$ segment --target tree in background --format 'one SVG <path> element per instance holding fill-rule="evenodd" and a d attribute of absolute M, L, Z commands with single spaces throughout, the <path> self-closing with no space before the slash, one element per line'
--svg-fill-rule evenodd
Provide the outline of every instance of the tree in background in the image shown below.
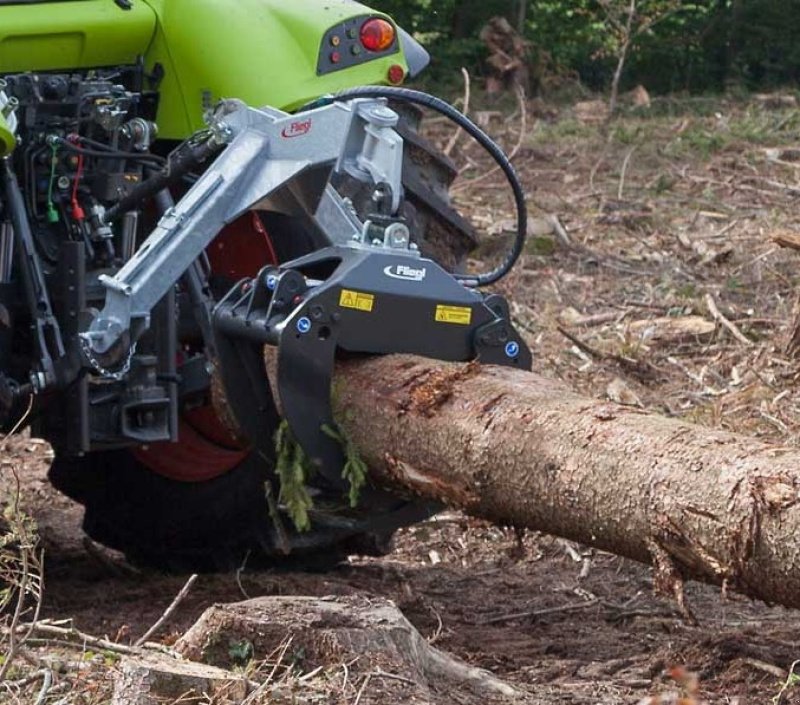
<path fill-rule="evenodd" d="M 615 76 L 618 91 L 641 82 L 652 92 L 723 90 L 733 83 L 757 90 L 800 82 L 800 2 L 770 0 L 635 0 L 632 14 L 630 0 L 367 0 L 368 4 L 393 15 L 400 24 L 414 33 L 428 46 L 434 58 L 429 80 L 437 85 L 451 77 L 456 81 L 461 65 L 479 76 L 487 53 L 478 37 L 481 29 L 491 17 L 504 16 L 528 41 L 551 56 L 553 64 L 566 72 L 578 74 L 582 84 L 593 90 L 614 90 Z M 633 15 L 631 26 L 627 29 L 627 19 Z"/>
<path fill-rule="evenodd" d="M 617 61 L 611 83 L 611 94 L 609 100 L 609 117 L 613 117 L 617 108 L 620 83 L 628 56 L 634 43 L 639 36 L 653 31 L 655 26 L 677 11 L 680 6 L 680 0 L 597 0 L 598 10 L 601 13 L 608 31 L 606 45 Z"/>

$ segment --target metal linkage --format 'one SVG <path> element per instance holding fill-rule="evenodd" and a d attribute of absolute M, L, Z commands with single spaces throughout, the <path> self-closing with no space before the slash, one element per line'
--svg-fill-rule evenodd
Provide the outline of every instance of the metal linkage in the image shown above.
<path fill-rule="evenodd" d="M 386 185 L 387 192 L 392 194 L 392 209 L 397 210 L 402 198 L 402 140 L 393 129 L 399 117 L 379 100 L 358 100 L 335 104 L 293 116 L 271 108 L 253 109 L 235 100 L 223 103 L 210 121 L 211 138 L 228 146 L 182 199 L 164 215 L 153 232 L 119 272 L 99 278 L 106 289 L 105 306 L 82 335 L 92 350 L 92 358 L 107 366 L 125 358 L 131 346 L 149 326 L 151 310 L 210 243 L 222 227 L 249 209 L 271 209 L 286 213 L 314 217 L 322 203 L 324 210 L 322 217 L 332 221 L 341 233 L 353 233 L 353 223 L 345 203 L 327 186 L 332 171 L 345 172 L 358 179 Z"/>
<path fill-rule="evenodd" d="M 42 391 L 57 382 L 57 365 L 65 357 L 65 349 L 58 321 L 54 315 L 43 271 L 36 251 L 21 189 L 8 157 L 4 157 L 0 163 L 1 176 L 5 189 L 5 195 L 17 248 L 27 302 L 32 318 L 32 325 L 35 332 L 38 357 L 38 368 L 32 369 L 30 381 L 36 391 Z"/>

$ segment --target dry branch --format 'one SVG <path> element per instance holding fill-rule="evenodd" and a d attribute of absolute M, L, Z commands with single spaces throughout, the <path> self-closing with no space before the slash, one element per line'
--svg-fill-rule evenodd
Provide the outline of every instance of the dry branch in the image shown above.
<path fill-rule="evenodd" d="M 175 610 L 183 600 L 191 589 L 198 576 L 197 574 L 192 574 L 176 596 L 164 612 L 159 618 L 133 645 L 137 647 L 144 645 L 163 625 L 171 616 Z"/>
<path fill-rule="evenodd" d="M 339 422 L 361 451 L 376 481 L 442 501 L 490 521 L 552 533 L 647 563 L 658 553 L 657 585 L 676 591 L 675 580 L 682 577 L 724 584 L 756 598 L 798 607 L 800 603 L 800 450 L 778 448 L 759 441 L 648 414 L 626 406 L 579 397 L 557 381 L 512 369 L 440 363 L 411 357 L 391 356 L 343 363 L 337 372 L 335 401 Z M 419 399 L 438 399 L 435 408 L 419 408 Z"/>

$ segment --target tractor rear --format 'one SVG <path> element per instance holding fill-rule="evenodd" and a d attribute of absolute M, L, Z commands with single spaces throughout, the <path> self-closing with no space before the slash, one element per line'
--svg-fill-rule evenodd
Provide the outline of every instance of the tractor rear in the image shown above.
<path fill-rule="evenodd" d="M 463 274 L 462 265 L 476 234 L 451 206 L 446 192 L 456 169 L 417 132 L 421 104 L 463 121 L 446 103 L 395 87 L 427 64 L 426 52 L 384 15 L 347 0 L 69 0 L 42 2 L 0 1 L 0 417 L 6 430 L 24 423 L 54 447 L 51 481 L 85 506 L 86 533 L 142 562 L 166 567 L 216 569 L 239 565 L 246 555 L 333 561 L 350 552 L 382 552 L 395 529 L 429 515 L 436 507 L 392 495 L 342 471 L 349 464 L 330 412 L 331 374 L 337 355 L 400 352 L 528 367 L 531 356 L 511 325 L 506 302 L 477 288 L 504 275 L 518 255 L 524 233 L 524 204 L 518 182 L 503 155 L 475 126 L 466 125 L 500 163 L 515 189 L 521 235 L 499 269 L 482 277 Z M 282 417 L 273 398 L 263 357 L 264 346 L 275 346 Z"/>

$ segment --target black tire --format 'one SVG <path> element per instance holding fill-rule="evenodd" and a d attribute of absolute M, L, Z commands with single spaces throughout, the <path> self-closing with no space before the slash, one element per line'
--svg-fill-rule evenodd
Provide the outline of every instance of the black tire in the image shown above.
<path fill-rule="evenodd" d="M 253 454 L 234 469 L 215 479 L 194 483 L 179 482 L 155 474 L 126 450 L 93 452 L 82 457 L 57 456 L 49 472 L 52 485 L 85 506 L 83 528 L 92 539 L 122 552 L 133 562 L 167 571 L 220 571 L 236 569 L 247 559 L 249 566 L 265 563 L 316 569 L 329 568 L 350 554 L 381 555 L 391 549 L 391 538 L 396 528 L 421 520 L 437 508 L 390 497 L 357 512 L 319 512 L 312 516 L 312 530 L 298 535 L 287 518 L 282 523 L 286 530 L 279 541 L 275 523 L 269 514 L 265 490 L 270 474 L 268 466 Z M 407 204 L 406 216 L 422 235 L 418 240 L 421 251 L 449 268 L 458 268 L 475 243 L 471 229 L 450 206 L 447 189 L 456 174 L 455 166 L 415 132 L 420 113 L 404 108 L 401 129 L 409 145 L 404 170 Z M 267 214 L 264 219 L 281 262 L 301 255 L 314 248 L 315 237 L 308 228 L 286 216 Z M 351 189 L 354 199 L 372 196 Z M 288 558 L 285 552 L 287 540 L 292 551 Z M 338 184 L 347 193 L 349 184 Z"/>
<path fill-rule="evenodd" d="M 202 572 L 235 570 L 246 562 L 251 567 L 276 564 L 315 569 L 330 568 L 350 554 L 381 555 L 390 549 L 392 532 L 356 532 L 325 524 L 324 517 L 314 517 L 314 530 L 301 534 L 294 532 L 288 519 L 282 521 L 292 548 L 288 557 L 277 540 L 275 525 L 269 514 L 265 490 L 269 468 L 253 454 L 234 469 L 216 479 L 195 483 L 178 482 L 155 474 L 124 450 L 91 453 L 81 458 L 55 458 L 48 476 L 55 487 L 85 507 L 83 529 L 93 540 L 120 551 L 133 563 L 171 572 L 197 571 Z"/>

